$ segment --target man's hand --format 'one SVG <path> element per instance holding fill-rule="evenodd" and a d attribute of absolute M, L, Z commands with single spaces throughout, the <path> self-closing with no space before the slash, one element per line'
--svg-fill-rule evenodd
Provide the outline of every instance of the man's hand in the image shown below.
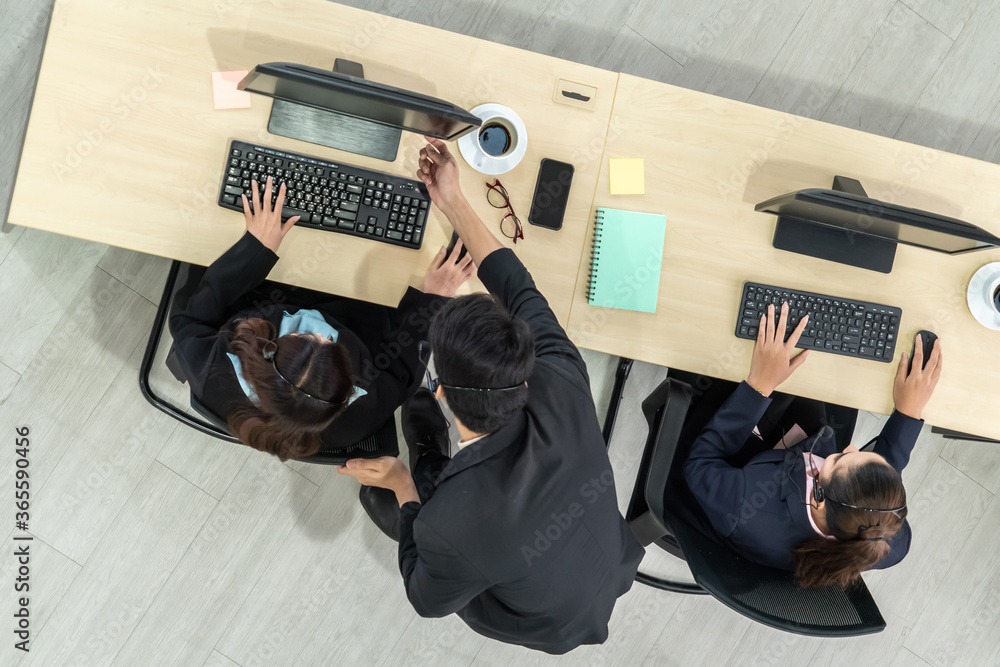
<path fill-rule="evenodd" d="M 787 324 L 788 304 L 784 303 L 781 309 L 780 318 L 775 328 L 774 305 L 769 305 L 766 314 L 762 316 L 759 326 L 757 339 L 752 358 L 750 372 L 746 381 L 753 388 L 767 397 L 805 361 L 809 354 L 809 349 L 793 357 L 795 347 L 805 328 L 809 316 L 804 316 L 786 342 L 783 337 Z"/>
<path fill-rule="evenodd" d="M 893 385 L 893 399 L 897 411 L 916 419 L 922 419 L 922 411 L 931 397 L 941 374 L 942 362 L 941 341 L 937 338 L 925 368 L 923 362 L 923 342 L 918 334 L 915 346 L 912 367 L 907 374 L 908 356 L 904 351 L 901 357 Z"/>
<path fill-rule="evenodd" d="M 395 493 L 400 507 L 407 502 L 420 502 L 413 480 L 408 470 L 401 460 L 395 457 L 387 456 L 374 459 L 352 459 L 347 461 L 345 465 L 336 466 L 339 474 L 353 476 L 363 485 L 384 488 L 391 490 Z"/>
<path fill-rule="evenodd" d="M 467 254 L 459 260 L 463 242 L 459 239 L 450 254 L 446 255 L 446 250 L 443 246 L 433 260 L 424 278 L 421 291 L 428 294 L 435 294 L 446 297 L 453 297 L 459 287 L 463 284 L 473 275 L 476 270 L 471 254 Z"/>
<path fill-rule="evenodd" d="M 433 202 L 449 217 L 454 210 L 456 205 L 464 199 L 459 180 L 459 172 L 456 160 L 443 140 L 424 136 L 428 143 L 420 150 L 419 169 L 416 174 L 427 187 Z"/>
<path fill-rule="evenodd" d="M 257 238 L 262 244 L 276 253 L 284 237 L 295 223 L 299 220 L 299 216 L 294 216 L 284 223 L 281 222 L 281 213 L 286 192 L 286 186 L 282 182 L 273 209 L 271 203 L 273 182 L 272 177 L 268 176 L 265 189 L 261 198 L 257 181 L 252 181 L 253 211 L 251 211 L 247 196 L 242 194 L 243 207 L 246 220 L 247 231 Z"/>

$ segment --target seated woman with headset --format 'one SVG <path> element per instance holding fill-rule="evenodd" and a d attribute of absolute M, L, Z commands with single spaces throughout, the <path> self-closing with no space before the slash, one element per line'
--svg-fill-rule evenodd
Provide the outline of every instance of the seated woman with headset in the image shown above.
<path fill-rule="evenodd" d="M 408 288 L 396 309 L 266 282 L 266 276 L 278 260 L 277 249 L 298 218 L 282 223 L 280 215 L 286 191 L 283 183 L 271 208 L 273 182 L 269 177 L 261 200 L 256 181 L 252 184 L 253 208 L 243 195 L 247 234 L 178 293 L 179 310 L 169 319 L 178 359 L 194 395 L 211 411 L 228 422 L 231 432 L 245 444 L 285 460 L 351 446 L 379 429 L 416 389 L 424 371 L 417 352 L 433 314 L 474 272 L 470 254 L 459 261 L 459 245 L 449 258 L 442 247 L 423 280 L 422 290 Z"/>
<path fill-rule="evenodd" d="M 725 398 L 692 443 L 683 471 L 687 485 L 709 522 L 713 532 L 738 553 L 759 564 L 795 572 L 800 586 L 847 585 L 857 580 L 863 570 L 885 568 L 900 562 L 909 549 L 911 533 L 908 523 L 906 495 L 900 475 L 908 460 L 922 426 L 921 414 L 940 376 L 942 360 L 939 340 L 925 365 L 921 342 L 917 342 L 911 371 L 904 352 L 892 385 L 895 409 L 869 452 L 838 445 L 834 430 L 827 421 L 823 404 L 803 399 L 786 400 L 783 414 L 768 414 L 772 392 L 808 357 L 809 351 L 791 356 L 807 321 L 803 319 L 786 342 L 775 331 L 786 331 L 787 306 L 783 306 L 776 329 L 773 305 L 761 322 L 748 377 Z M 732 461 L 744 449 L 766 449 L 744 462 Z M 716 387 L 733 384 L 714 381 Z M 688 420 L 699 410 L 693 407 Z"/>

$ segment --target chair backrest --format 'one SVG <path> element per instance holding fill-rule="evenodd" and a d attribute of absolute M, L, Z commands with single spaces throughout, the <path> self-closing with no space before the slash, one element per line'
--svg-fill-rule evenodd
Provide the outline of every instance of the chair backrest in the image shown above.
<path fill-rule="evenodd" d="M 174 260 L 170 269 L 141 366 L 139 375 L 140 387 L 144 396 L 150 404 L 186 425 L 204 433 L 229 442 L 242 444 L 231 432 L 226 421 L 205 406 L 192 391 L 189 395 L 191 408 L 199 415 L 201 419 L 172 404 L 156 394 L 150 383 L 150 372 L 168 317 L 175 294 L 190 266 Z M 374 458 L 382 456 L 397 456 L 399 452 L 395 419 L 391 416 L 377 431 L 350 447 L 334 450 L 321 450 L 314 455 L 296 460 L 310 463 L 334 465 L 341 465 L 351 458 Z M 168 354 L 167 363 L 176 378 L 178 368 Z"/>
<path fill-rule="evenodd" d="M 692 396 L 691 386 L 669 377 L 649 395 L 642 405 L 650 430 L 627 519 L 645 545 L 656 539 L 663 548 L 685 559 L 697 584 L 733 610 L 768 626 L 800 634 L 818 636 L 855 636 L 881 631 L 886 624 L 864 582 L 848 589 L 837 587 L 799 588 L 792 573 L 752 563 L 715 538 L 708 536 L 706 528 L 691 518 L 698 515 L 695 501 L 688 491 L 680 471 L 688 452 L 678 450 L 678 439 Z M 661 536 L 656 534 L 660 527 L 668 534 Z"/>

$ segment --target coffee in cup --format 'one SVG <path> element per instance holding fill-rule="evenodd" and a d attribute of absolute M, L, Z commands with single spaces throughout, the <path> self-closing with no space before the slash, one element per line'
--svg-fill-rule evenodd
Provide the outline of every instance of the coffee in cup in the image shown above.
<path fill-rule="evenodd" d="M 512 142 L 511 132 L 500 122 L 494 120 L 483 124 L 479 131 L 479 144 L 483 152 L 488 155 L 494 157 L 500 157 L 507 153 L 511 146 Z"/>

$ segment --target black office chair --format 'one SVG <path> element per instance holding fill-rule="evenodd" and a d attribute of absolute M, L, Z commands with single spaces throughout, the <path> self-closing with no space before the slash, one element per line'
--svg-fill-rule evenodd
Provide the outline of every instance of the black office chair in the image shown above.
<path fill-rule="evenodd" d="M 231 443 L 241 444 L 240 440 L 233 436 L 224 420 L 216 415 L 189 392 L 190 404 L 195 416 L 155 393 L 151 385 L 150 376 L 160 343 L 177 290 L 185 282 L 177 278 L 186 275 L 189 265 L 174 260 L 170 269 L 139 372 L 139 383 L 143 395 L 150 404 L 184 424 L 206 434 Z M 295 460 L 317 464 L 340 465 L 352 458 L 374 458 L 382 456 L 397 456 L 399 452 L 395 418 L 390 418 L 375 433 L 346 449 L 322 450 L 310 456 Z M 171 346 L 164 362 L 175 379 L 182 383 L 186 382 Z"/>
<path fill-rule="evenodd" d="M 693 394 L 690 384 L 668 377 L 641 403 L 649 428 L 639 471 L 626 516 L 630 526 L 644 547 L 654 542 L 673 555 L 686 560 L 696 583 L 672 581 L 639 572 L 635 578 L 639 582 L 668 591 L 693 594 L 710 594 L 737 612 L 768 626 L 798 634 L 827 637 L 864 635 L 884 630 L 885 622 L 864 582 L 845 590 L 839 587 L 799 588 L 791 573 L 755 564 L 708 537 L 677 510 L 694 507 L 695 500 L 689 495 L 680 473 L 685 453 L 678 452 L 677 443 Z"/>

